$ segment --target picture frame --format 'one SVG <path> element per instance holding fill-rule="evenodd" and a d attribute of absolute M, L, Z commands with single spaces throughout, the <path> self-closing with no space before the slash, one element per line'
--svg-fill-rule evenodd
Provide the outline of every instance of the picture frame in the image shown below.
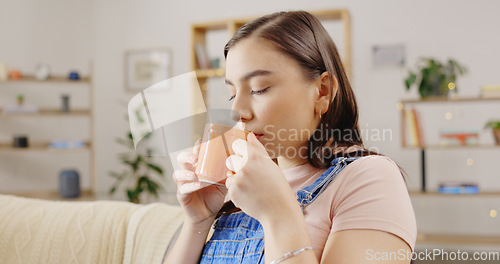
<path fill-rule="evenodd" d="M 165 80 L 171 77 L 171 68 L 172 54 L 169 48 L 163 47 L 161 48 L 155 48 L 139 50 L 130 50 L 125 52 L 125 87 L 127 91 L 134 92 L 141 91 L 154 84 Z"/>

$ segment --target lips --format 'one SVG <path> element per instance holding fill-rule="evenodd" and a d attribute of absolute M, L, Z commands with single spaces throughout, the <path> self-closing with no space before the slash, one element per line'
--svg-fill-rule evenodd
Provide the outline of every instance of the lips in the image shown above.
<path fill-rule="evenodd" d="M 259 140 L 263 135 L 264 134 L 260 134 L 254 133 L 257 139 Z"/>
<path fill-rule="evenodd" d="M 246 131 L 253 133 L 256 137 L 258 139 L 263 136 L 265 135 L 263 134 L 257 133 L 253 131 L 249 130 Z"/>

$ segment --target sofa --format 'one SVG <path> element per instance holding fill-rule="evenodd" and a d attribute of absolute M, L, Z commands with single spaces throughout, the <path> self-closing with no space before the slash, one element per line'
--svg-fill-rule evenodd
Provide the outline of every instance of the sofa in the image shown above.
<path fill-rule="evenodd" d="M 141 205 L 117 201 L 93 201 L 89 202 L 71 201 L 51 201 L 0 194 L 0 263 L 4 264 L 17 263 L 33 263 L 67 264 L 72 263 L 87 264 L 103 264 L 162 263 L 167 248 L 172 237 L 182 223 L 183 215 L 180 207 L 161 203 L 156 203 Z"/>

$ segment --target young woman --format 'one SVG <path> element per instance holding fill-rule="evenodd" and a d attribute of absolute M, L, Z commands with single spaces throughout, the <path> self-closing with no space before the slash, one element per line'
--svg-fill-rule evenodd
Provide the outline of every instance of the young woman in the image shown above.
<path fill-rule="evenodd" d="M 225 47 L 226 67 L 226 78 L 233 110 L 238 113 L 236 119 L 244 123 L 246 129 L 252 131 L 246 141 L 236 141 L 232 146 L 236 154 L 230 157 L 234 164 L 228 168 L 235 172 L 227 177 L 225 187 L 211 186 L 200 189 L 194 170 L 199 146 L 195 147 L 194 153 L 183 153 L 177 157 L 182 169 L 174 172 L 174 179 L 178 185 L 178 199 L 185 212 L 185 220 L 173 247 L 168 253 L 166 263 L 410 263 L 410 255 L 415 246 L 416 232 L 415 217 L 403 177 L 397 165 L 388 158 L 364 149 L 358 126 L 358 111 L 355 98 L 334 43 L 318 19 L 305 11 L 275 13 L 251 21 L 239 29 Z"/>

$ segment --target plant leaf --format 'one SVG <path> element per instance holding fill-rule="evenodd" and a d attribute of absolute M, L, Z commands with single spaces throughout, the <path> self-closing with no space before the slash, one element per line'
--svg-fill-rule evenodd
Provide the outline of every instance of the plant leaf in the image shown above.
<path fill-rule="evenodd" d="M 156 172 L 161 176 L 163 176 L 163 169 L 156 165 L 151 163 L 148 163 L 147 166 Z"/>
<path fill-rule="evenodd" d="M 158 197 L 158 190 L 157 192 L 158 187 L 157 184 L 151 181 L 150 181 L 147 187 L 149 193 L 153 194 L 157 199 Z"/>
<path fill-rule="evenodd" d="M 121 138 L 117 138 L 116 141 L 118 143 L 121 145 L 125 146 L 129 148 L 133 148 L 133 143 L 131 141 L 122 139 Z"/>

